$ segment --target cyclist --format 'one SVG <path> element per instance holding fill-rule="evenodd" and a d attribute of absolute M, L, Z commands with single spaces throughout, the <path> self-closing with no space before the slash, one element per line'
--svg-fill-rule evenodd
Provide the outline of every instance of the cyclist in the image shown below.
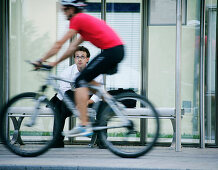
<path fill-rule="evenodd" d="M 73 40 L 67 50 L 56 62 L 50 63 L 51 66 L 55 66 L 65 59 L 71 56 L 76 49 L 78 45 L 85 41 L 89 41 L 94 45 L 102 50 L 102 52 L 94 58 L 80 74 L 77 78 L 75 82 L 76 91 L 75 92 L 75 99 L 77 107 L 80 113 L 80 126 L 74 128 L 63 135 L 70 136 L 81 136 L 79 135 L 87 136 L 92 135 L 93 131 L 89 124 L 87 113 L 87 109 L 88 93 L 87 83 L 90 83 L 94 85 L 100 85 L 96 82 L 92 80 L 100 74 L 114 74 L 117 70 L 117 66 L 121 61 L 124 57 L 124 46 L 122 41 L 112 28 L 107 25 L 104 21 L 87 14 L 83 13 L 83 9 L 86 5 L 84 0 L 61 0 L 62 9 L 67 18 L 70 22 L 69 27 L 69 31 L 58 41 L 54 45 L 46 54 L 46 55 L 35 63 L 38 65 L 57 53 L 65 42 L 70 39 L 74 37 L 77 33 L 80 34 L 80 37 Z"/>

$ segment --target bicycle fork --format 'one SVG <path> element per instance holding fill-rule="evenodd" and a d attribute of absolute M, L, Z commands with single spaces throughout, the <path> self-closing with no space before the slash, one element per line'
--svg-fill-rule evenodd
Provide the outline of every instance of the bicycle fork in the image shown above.
<path fill-rule="evenodd" d="M 39 114 L 40 107 L 40 103 L 44 101 L 46 98 L 45 96 L 39 96 L 35 105 L 33 114 L 31 116 L 30 121 L 25 124 L 25 126 L 32 127 L 34 124 L 35 126 L 36 118 Z"/>

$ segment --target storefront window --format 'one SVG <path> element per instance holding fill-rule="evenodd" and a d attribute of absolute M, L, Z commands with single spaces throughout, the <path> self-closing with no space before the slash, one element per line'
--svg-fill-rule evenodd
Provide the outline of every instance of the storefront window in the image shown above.
<path fill-rule="evenodd" d="M 141 53 L 140 54 L 141 42 L 141 1 L 139 0 L 130 1 L 120 0 L 113 0 L 108 2 L 107 1 L 107 6 L 106 21 L 119 35 L 125 44 L 125 57 L 119 66 L 117 74 L 110 76 L 106 76 L 106 85 L 107 89 L 112 89 L 123 88 L 128 89 L 130 88 L 139 93 L 140 85 L 140 75 L 141 75 L 140 71 Z"/>
<path fill-rule="evenodd" d="M 217 1 L 215 1 L 209 0 L 211 1 L 206 1 L 206 13 L 205 18 L 206 22 L 205 27 L 205 38 L 206 36 L 205 43 L 205 48 L 206 46 L 205 55 L 205 106 L 205 133 L 206 143 L 214 144 L 215 142 L 215 135 L 216 121 L 215 123 L 216 117 L 216 107 L 217 107 L 215 102 L 216 98 L 216 88 L 215 90 L 216 84 L 216 61 L 216 26 L 217 6 Z"/>
<path fill-rule="evenodd" d="M 10 98 L 13 96 L 22 92 L 33 91 L 37 91 L 42 82 L 42 75 L 31 71 L 32 67 L 24 61 L 29 60 L 34 61 L 40 58 L 52 45 L 57 40 L 69 29 L 69 22 L 65 18 L 59 7 L 59 0 L 9 0 L 9 6 L 9 92 Z M 148 7 L 148 26 L 148 30 L 142 30 L 148 33 L 148 61 L 146 70 L 148 71 L 148 83 L 147 92 L 149 100 L 153 102 L 156 107 L 160 107 L 175 108 L 175 80 L 176 34 L 175 17 L 176 1 L 165 0 L 161 1 L 157 0 L 148 0 Z M 182 30 L 181 81 L 181 90 L 182 94 L 181 103 L 184 113 L 182 120 L 182 143 L 199 143 L 199 88 L 200 34 L 200 23 L 201 1 L 195 0 L 182 1 Z M 141 65 L 146 64 L 141 62 L 141 46 L 142 0 L 106 0 L 106 21 L 120 36 L 125 44 L 125 58 L 119 66 L 119 70 L 117 74 L 110 76 L 105 76 L 106 89 L 119 89 L 117 88 L 132 89 L 138 93 L 140 92 L 141 78 Z M 214 143 L 215 139 L 216 89 L 216 40 L 217 0 L 206 0 L 205 27 L 205 43 L 206 47 L 205 52 L 205 127 L 206 143 Z M 101 0 L 87 0 L 89 5 L 86 10 L 87 13 L 96 17 L 102 18 Z M 170 120 L 162 120 L 161 135 L 164 139 L 163 141 L 170 142 L 172 139 L 173 129 Z M 91 59 L 101 51 L 90 43 L 86 42 L 81 45 L 87 46 L 91 53 Z M 72 63 L 69 59 L 60 64 L 55 71 L 59 76 L 64 68 L 68 67 Z M 62 50 L 54 57 L 49 61 L 52 61 L 61 56 L 68 46 L 70 42 L 67 42 Z M 51 97 L 56 93 L 50 89 L 47 96 Z M 165 18 L 161 21 L 158 16 Z M 169 12 L 168 8 L 172 11 L 173 15 Z"/>
<path fill-rule="evenodd" d="M 33 91 L 38 90 L 41 75 L 35 72 L 31 71 L 33 69 L 30 65 L 25 62 L 25 60 L 29 60 L 34 61 L 38 59 L 43 56 L 46 51 L 56 39 L 56 6 L 57 0 L 19 0 L 10 0 L 9 7 L 10 11 L 9 15 L 10 35 L 9 39 L 10 43 L 9 48 L 9 69 L 9 84 L 10 86 L 9 91 L 10 97 L 22 92 Z"/>
<path fill-rule="evenodd" d="M 200 38 L 200 1 L 192 1 L 183 1 L 182 6 L 182 38 L 181 61 L 181 101 L 182 109 L 184 109 L 184 114 L 182 117 L 182 143 L 199 143 L 199 76 Z M 163 18 L 173 24 L 162 23 L 160 24 L 149 25 L 149 42 L 148 85 L 148 91 L 149 99 L 158 107 L 175 108 L 175 80 L 176 38 L 176 17 L 173 22 L 172 15 L 163 14 L 163 16 L 170 18 Z M 160 10 L 161 7 L 170 6 L 174 5 L 174 16 L 176 16 L 176 0 L 173 5 L 171 1 L 166 0 L 162 1 L 151 0 L 152 4 L 152 8 L 149 9 L 151 15 L 158 12 L 162 15 L 162 12 L 169 12 L 164 10 Z M 164 141 L 169 142 L 172 140 L 173 129 L 170 120 L 162 120 L 161 137 L 165 139 Z"/>

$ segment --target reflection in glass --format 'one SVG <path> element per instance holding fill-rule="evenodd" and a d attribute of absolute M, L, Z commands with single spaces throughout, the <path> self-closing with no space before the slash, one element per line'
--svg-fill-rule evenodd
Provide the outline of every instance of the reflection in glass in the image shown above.
<path fill-rule="evenodd" d="M 141 28 L 141 20 L 140 5 L 141 5 L 140 1 L 136 1 L 135 3 L 131 2 L 124 2 L 120 3 L 117 1 L 111 1 L 107 3 L 106 22 L 117 32 L 122 39 L 125 45 L 125 57 L 119 66 L 117 74 L 110 76 L 106 76 L 106 85 L 108 89 L 126 88 L 130 88 L 135 90 L 135 91 L 139 92 L 140 84 L 140 62 L 141 54 L 140 56 Z"/>
<path fill-rule="evenodd" d="M 217 9 L 213 7 L 208 7 L 207 9 L 206 18 L 207 22 L 206 29 L 206 52 L 205 56 L 206 60 L 206 70 L 205 68 L 206 73 L 205 74 L 206 78 L 205 87 L 206 85 L 205 98 L 205 124 L 206 132 L 205 130 L 206 138 L 208 143 L 214 143 L 215 137 L 215 121 L 216 115 L 215 94 L 215 87 L 216 67 L 216 17 Z"/>

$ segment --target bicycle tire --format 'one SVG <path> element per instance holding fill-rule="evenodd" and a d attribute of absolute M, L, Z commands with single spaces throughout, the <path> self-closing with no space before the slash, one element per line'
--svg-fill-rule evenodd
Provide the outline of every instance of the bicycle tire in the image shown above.
<path fill-rule="evenodd" d="M 128 158 L 136 158 L 145 154 L 151 150 L 156 142 L 158 138 L 160 125 L 158 113 L 150 101 L 144 97 L 140 95 L 133 93 L 126 92 L 113 97 L 118 101 L 122 103 L 125 107 L 123 109 L 123 113 L 127 115 L 128 120 L 130 120 L 132 126 L 128 127 L 115 128 L 104 130 L 102 130 L 99 132 L 101 139 L 110 151 L 115 154 L 121 157 Z M 114 112 L 108 104 L 102 113 L 101 112 L 101 117 L 100 126 L 105 126 L 116 125 L 120 123 L 119 117 L 115 116 Z M 147 131 L 145 131 L 145 128 L 141 127 L 139 123 L 143 121 L 146 122 Z"/>
<path fill-rule="evenodd" d="M 50 101 L 46 98 L 40 103 L 39 110 L 39 114 L 34 125 L 31 127 L 25 126 L 25 122 L 26 124 L 32 116 L 26 112 L 35 110 L 35 102 L 36 104 L 38 94 L 31 92 L 25 92 L 27 93 L 22 93 L 14 97 L 5 104 L 1 112 L 0 117 L 0 132 L 2 141 L 5 146 L 12 152 L 18 155 L 25 157 L 34 157 L 42 154 L 48 150 L 54 143 L 60 133 L 60 127 L 58 122 L 55 124 L 56 128 L 56 133 L 53 133 L 53 129 L 54 119 L 58 119 L 58 115 L 54 109 L 54 107 Z M 25 111 L 25 117 L 17 117 L 16 113 L 19 108 L 20 110 L 22 105 L 29 111 Z M 45 112 L 46 108 L 50 115 L 46 115 Z M 44 114 L 42 110 L 42 109 L 44 109 Z"/>

